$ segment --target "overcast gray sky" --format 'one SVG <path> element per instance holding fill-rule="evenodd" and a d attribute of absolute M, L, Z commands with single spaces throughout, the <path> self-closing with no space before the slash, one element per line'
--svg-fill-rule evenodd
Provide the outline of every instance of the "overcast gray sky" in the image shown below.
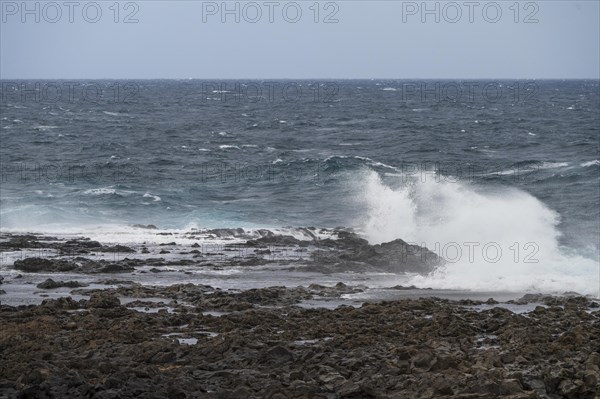
<path fill-rule="evenodd" d="M 600 78 L 600 1 L 487 1 L 427 2 L 424 9 L 422 2 L 390 1 L 300 1 L 228 1 L 224 7 L 222 2 L 145 0 L 128 2 L 102 1 L 27 1 L 24 8 L 22 2 L 1 0 L 0 77 L 4 79 L 30 78 L 65 79 L 199 78 L 203 79 L 254 78 L 407 78 L 493 79 L 508 78 Z"/>

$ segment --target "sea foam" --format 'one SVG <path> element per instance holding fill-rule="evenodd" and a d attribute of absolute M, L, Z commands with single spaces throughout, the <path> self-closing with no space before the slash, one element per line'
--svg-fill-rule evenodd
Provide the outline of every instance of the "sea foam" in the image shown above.
<path fill-rule="evenodd" d="M 499 187 L 482 189 L 466 183 L 445 181 L 434 176 L 392 177 L 387 177 L 385 183 L 375 171 L 364 172 L 356 183 L 360 201 L 366 210 L 361 225 L 366 238 L 373 244 L 387 242 L 400 238 L 408 242 L 428 247 L 449 262 L 431 276 L 413 278 L 413 284 L 423 287 L 454 289 L 557 292 L 577 291 L 583 294 L 599 294 L 599 265 L 597 261 L 580 256 L 559 245 L 559 229 L 560 215 L 529 193 L 515 188 Z"/>

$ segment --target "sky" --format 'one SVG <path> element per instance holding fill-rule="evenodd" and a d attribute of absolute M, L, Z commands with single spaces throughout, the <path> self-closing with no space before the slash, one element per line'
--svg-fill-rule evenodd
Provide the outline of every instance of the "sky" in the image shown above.
<path fill-rule="evenodd" d="M 87 1 L 66 0 L 48 1 L 0 1 L 0 79 L 188 79 L 332 79 L 373 78 L 408 79 L 600 79 L 600 1 L 446 1 L 370 1 L 354 0 L 332 1 L 189 1 L 169 0 L 117 1 L 111 0 Z"/>

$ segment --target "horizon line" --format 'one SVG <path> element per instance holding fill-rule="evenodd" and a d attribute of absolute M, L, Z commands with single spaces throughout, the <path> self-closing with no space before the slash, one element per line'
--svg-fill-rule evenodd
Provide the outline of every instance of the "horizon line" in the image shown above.
<path fill-rule="evenodd" d="M 221 78 L 209 77 L 205 78 L 195 77 L 184 77 L 180 78 L 174 77 L 133 78 L 125 77 L 73 77 L 69 78 L 65 77 L 56 78 L 48 77 L 12 77 L 8 78 L 0 77 L 0 81 L 11 80 L 141 80 L 211 80 L 215 81 L 222 80 L 245 80 L 249 81 L 256 80 L 328 80 L 392 80 L 400 81 L 405 80 L 462 80 L 466 81 L 471 80 L 544 80 L 552 81 L 561 80 L 600 80 L 600 76 L 596 77 L 544 77 L 540 78 L 536 77 L 501 77 L 497 78 L 489 77 L 474 78 L 456 77 L 412 77 L 408 78 L 388 77 L 355 77 L 351 78 L 329 77 L 304 77 L 300 78 L 286 77 L 225 77 Z"/>

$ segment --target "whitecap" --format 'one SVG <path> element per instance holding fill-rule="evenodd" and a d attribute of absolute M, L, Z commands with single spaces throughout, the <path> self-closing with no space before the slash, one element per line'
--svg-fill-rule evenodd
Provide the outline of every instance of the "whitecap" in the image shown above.
<path fill-rule="evenodd" d="M 105 188 L 99 188 L 89 189 L 84 191 L 83 194 L 88 195 L 113 195 L 117 193 L 115 189 L 107 187 L 103 187 Z"/>
<path fill-rule="evenodd" d="M 591 161 L 585 162 L 580 165 L 583 167 L 587 167 L 600 165 L 600 161 L 598 160 L 593 160 Z"/>
<path fill-rule="evenodd" d="M 542 164 L 538 167 L 541 169 L 549 169 L 565 167 L 569 166 L 569 164 L 565 162 L 542 162 Z"/>
<path fill-rule="evenodd" d="M 152 198 L 154 202 L 158 202 L 161 201 L 161 197 L 160 197 L 156 195 L 151 194 L 148 192 L 147 192 L 142 196 L 145 198 Z"/>
<path fill-rule="evenodd" d="M 330 161 L 331 160 L 335 158 L 345 159 L 352 158 L 364 161 L 369 165 L 372 166 L 376 166 L 391 169 L 400 172 L 400 171 L 401 170 L 396 167 L 377 161 L 367 157 L 359 156 L 334 155 L 326 158 L 324 162 Z"/>
<path fill-rule="evenodd" d="M 57 128 L 59 126 L 43 125 L 35 125 L 31 128 L 41 131 L 44 131 Z"/>

